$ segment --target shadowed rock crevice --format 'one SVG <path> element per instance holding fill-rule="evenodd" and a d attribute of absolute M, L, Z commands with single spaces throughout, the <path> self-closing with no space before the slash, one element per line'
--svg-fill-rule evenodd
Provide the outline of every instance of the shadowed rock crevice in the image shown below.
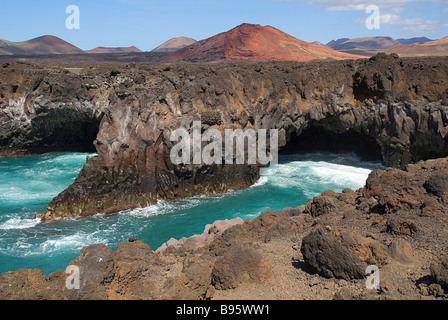
<path fill-rule="evenodd" d="M 38 143 L 29 147 L 32 152 L 40 153 L 52 151 L 76 151 L 95 152 L 96 150 L 94 143 L 99 131 L 102 115 L 97 117 L 92 115 L 84 114 L 71 110 L 64 109 L 60 110 L 50 110 L 46 116 L 36 118 L 31 121 L 31 129 L 30 134 Z"/>
<path fill-rule="evenodd" d="M 383 157 L 381 152 L 381 148 L 375 140 L 375 139 L 352 130 L 347 130 L 344 132 L 338 133 L 325 129 L 324 125 L 318 123 L 305 130 L 299 135 L 293 134 L 288 143 L 281 151 L 283 153 L 297 153 L 317 151 L 336 153 L 354 153 L 359 156 L 362 160 L 368 161 L 372 161 L 376 160 L 383 161 Z"/>

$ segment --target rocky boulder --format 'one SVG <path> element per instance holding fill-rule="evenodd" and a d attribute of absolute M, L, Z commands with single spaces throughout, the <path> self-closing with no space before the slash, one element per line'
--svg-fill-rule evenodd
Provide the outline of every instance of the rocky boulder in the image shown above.
<path fill-rule="evenodd" d="M 224 255 L 215 262 L 211 275 L 212 283 L 216 289 L 222 290 L 233 289 L 248 283 L 257 283 L 264 284 L 274 279 L 270 264 L 264 260 L 260 253 L 256 249 L 249 247 L 245 247 L 241 245 L 235 245 L 230 247 Z"/>
<path fill-rule="evenodd" d="M 441 259 L 437 262 L 432 264 L 430 269 L 432 277 L 435 279 L 436 283 L 440 284 L 446 292 L 447 290 L 448 292 L 448 258 L 446 257 Z"/>
<path fill-rule="evenodd" d="M 237 225 L 243 224 L 245 222 L 240 218 L 236 218 L 229 220 L 222 220 L 216 221 L 212 224 L 206 226 L 203 233 L 199 235 L 194 235 L 188 238 L 181 238 L 180 240 L 172 239 L 161 245 L 156 251 L 156 253 L 163 253 L 167 248 L 172 247 L 177 250 L 189 251 L 196 250 L 200 248 L 208 245 L 212 242 L 227 230 Z"/>
<path fill-rule="evenodd" d="M 372 239 L 363 237 L 356 234 L 333 232 L 330 227 L 326 229 L 318 227 L 302 239 L 301 251 L 305 264 L 309 270 L 313 272 L 328 278 L 335 278 L 348 280 L 355 279 L 362 279 L 365 275 L 366 266 L 373 265 L 380 266 L 386 263 L 388 257 L 386 249 L 379 243 Z"/>

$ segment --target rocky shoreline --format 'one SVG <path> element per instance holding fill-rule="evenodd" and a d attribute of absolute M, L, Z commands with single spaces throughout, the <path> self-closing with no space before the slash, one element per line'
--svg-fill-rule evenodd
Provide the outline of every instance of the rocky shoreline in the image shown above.
<path fill-rule="evenodd" d="M 22 270 L 4 273 L 0 278 L 0 299 L 101 300 L 137 300 L 141 299 L 156 300 L 329 300 L 336 299 L 365 300 L 446 300 L 448 296 L 448 201 L 448 157 L 406 166 L 403 170 L 397 169 L 376 170 L 371 173 L 364 188 L 354 191 L 346 189 L 341 193 L 328 191 L 308 202 L 305 206 L 266 212 L 254 220 L 219 221 L 205 228 L 204 234 L 177 241 L 173 239 L 154 252 L 147 244 L 132 238 L 128 242 L 119 244 L 115 251 L 101 243 L 83 248 L 79 257 L 70 263 L 80 269 L 80 290 L 66 289 L 67 274 L 62 269 L 46 276 L 39 270 Z M 367 289 L 365 268 L 370 265 L 379 267 L 379 289 Z"/>
<path fill-rule="evenodd" d="M 448 155 L 448 126 L 447 109 L 448 65 L 446 57 L 424 58 L 400 58 L 395 55 L 378 54 L 370 59 L 337 61 L 289 62 L 234 62 L 210 64 L 136 64 L 104 65 L 76 68 L 43 67 L 24 63 L 4 63 L 0 69 L 0 155 L 10 155 L 50 150 L 94 148 L 99 156 L 90 158 L 75 183 L 53 200 L 41 218 L 47 220 L 70 216 L 85 216 L 98 213 L 110 213 L 154 204 L 159 199 L 173 201 L 197 195 L 221 193 L 253 184 L 259 178 L 259 166 L 220 165 L 172 165 L 169 156 L 171 132 L 182 127 L 191 132 L 193 121 L 202 121 L 202 129 L 278 129 L 280 150 L 306 150 L 311 148 L 356 152 L 365 158 L 383 160 L 389 167 L 404 168 L 407 164 Z"/>

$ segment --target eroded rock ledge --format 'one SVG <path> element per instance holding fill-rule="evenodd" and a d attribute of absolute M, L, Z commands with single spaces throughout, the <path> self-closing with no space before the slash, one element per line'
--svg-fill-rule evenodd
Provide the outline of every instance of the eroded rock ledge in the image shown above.
<path fill-rule="evenodd" d="M 369 177 L 366 186 L 356 191 L 349 190 L 339 193 L 328 191 L 298 208 L 285 208 L 279 212 L 269 211 L 254 220 L 237 220 L 217 222 L 205 228 L 204 234 L 179 241 L 171 240 L 154 252 L 147 244 L 132 238 L 126 243 L 119 244 L 115 251 L 102 244 L 93 245 L 82 249 L 79 257 L 69 264 L 80 267 L 81 284 L 79 290 L 68 290 L 65 285 L 66 275 L 64 271 L 58 271 L 46 276 L 39 270 L 22 270 L 5 273 L 0 277 L 0 299 L 77 299 L 81 300 L 100 299 L 240 299 L 244 300 L 257 299 L 397 299 L 448 299 L 448 262 L 447 258 L 448 236 L 448 158 L 423 162 L 400 169 L 375 170 Z M 380 285 L 378 290 L 366 289 L 366 268 L 370 264 L 380 269 Z"/>
<path fill-rule="evenodd" d="M 370 59 L 351 61 L 318 61 L 306 63 L 284 62 L 260 63 L 252 62 L 208 64 L 154 65 L 137 64 L 91 67 L 78 70 L 48 69 L 20 64 L 4 64 L 0 71 L 8 81 L 3 84 L 0 109 L 0 149 L 3 154 L 46 149 L 50 150 L 72 145 L 79 146 L 92 138 L 89 129 L 81 130 L 86 138 L 70 142 L 76 135 L 77 119 L 84 119 L 82 123 L 101 120 L 94 143 L 98 156 L 90 158 L 75 183 L 51 202 L 43 219 L 111 212 L 150 205 L 159 199 L 172 200 L 203 194 L 214 194 L 252 185 L 259 177 L 259 166 L 175 166 L 169 158 L 171 132 L 181 127 L 191 131 L 193 120 L 202 121 L 203 129 L 278 129 L 280 133 L 280 146 L 289 150 L 315 148 L 354 151 L 366 157 L 383 159 L 388 166 L 400 168 L 416 161 L 447 156 L 448 58 L 400 58 L 395 55 L 380 54 Z"/>

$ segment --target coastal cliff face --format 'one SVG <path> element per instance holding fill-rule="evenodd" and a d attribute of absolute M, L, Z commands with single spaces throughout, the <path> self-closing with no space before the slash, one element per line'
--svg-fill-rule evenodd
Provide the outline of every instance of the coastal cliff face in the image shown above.
<path fill-rule="evenodd" d="M 255 219 L 220 221 L 206 227 L 203 234 L 177 241 L 172 239 L 154 251 L 146 244 L 131 237 L 128 242 L 119 244 L 115 251 L 101 243 L 85 247 L 70 265 L 79 269 L 80 282 L 78 289 L 67 287 L 68 274 L 63 269 L 46 276 L 39 270 L 20 270 L 2 274 L 0 278 L 0 299 L 103 300 L 228 300 L 329 300 L 333 299 L 422 300 L 439 300 L 448 298 L 448 259 L 447 255 L 448 237 L 447 223 L 448 213 L 448 157 L 408 166 L 403 170 L 389 168 L 372 172 L 365 187 L 355 191 L 346 189 L 341 193 L 326 191 L 299 208 L 286 208 L 278 212 L 268 211 Z M 367 267 L 372 265 L 379 269 L 376 288 L 369 287 Z"/>
<path fill-rule="evenodd" d="M 448 58 L 401 58 L 380 54 L 370 59 L 341 61 L 287 62 L 235 62 L 212 64 L 131 65 L 102 66 L 74 70 L 44 69 L 27 78 L 25 70 L 38 67 L 14 63 L 0 68 L 2 83 L 0 101 L 0 149 L 3 155 L 15 154 L 21 150 L 40 151 L 85 146 L 90 138 L 99 155 L 89 159 L 74 184 L 50 203 L 43 219 L 111 212 L 153 204 L 159 199 L 174 200 L 194 195 L 219 193 L 253 184 L 259 178 L 259 165 L 175 165 L 170 162 L 171 134 L 175 129 L 184 128 L 191 132 L 194 121 L 202 121 L 202 130 L 213 128 L 222 132 L 226 129 L 278 129 L 281 150 L 292 151 L 312 149 L 335 151 L 354 151 L 367 158 L 382 159 L 390 167 L 404 168 L 409 163 L 448 155 L 447 135 L 448 131 Z M 75 130 L 81 125 L 93 124 L 86 130 Z M 71 141 L 75 133 L 83 135 L 83 139 Z M 99 133 L 93 138 L 95 127 Z"/>
<path fill-rule="evenodd" d="M 0 67 L 0 156 L 15 156 L 30 153 L 69 150 L 82 150 L 93 151 L 92 141 L 95 139 L 104 110 L 109 106 L 107 92 L 98 92 L 93 89 L 106 85 L 104 76 L 89 74 L 88 70 L 84 75 L 79 75 L 79 69 L 71 69 L 43 67 L 22 63 L 3 63 Z"/>

